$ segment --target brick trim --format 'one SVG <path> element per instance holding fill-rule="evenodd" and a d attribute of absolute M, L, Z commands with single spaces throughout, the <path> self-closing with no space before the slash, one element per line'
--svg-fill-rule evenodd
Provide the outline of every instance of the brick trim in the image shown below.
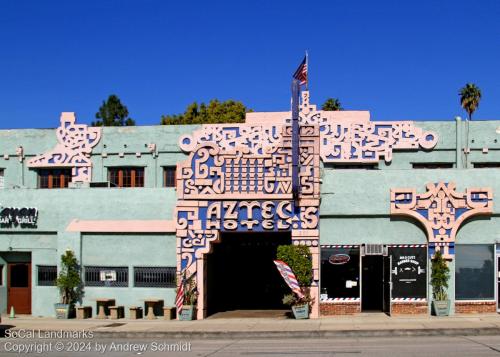
<path fill-rule="evenodd" d="M 496 308 L 496 301 L 488 301 L 455 301 L 455 312 L 458 313 L 468 314 L 479 313 L 495 313 L 497 309 Z"/>
<path fill-rule="evenodd" d="M 360 302 L 344 302 L 340 303 L 320 303 L 320 316 L 348 315 L 352 315 L 361 312 L 361 306 Z"/>
<path fill-rule="evenodd" d="M 424 314 L 428 314 L 428 302 L 392 302 L 392 315 L 411 315 Z"/>

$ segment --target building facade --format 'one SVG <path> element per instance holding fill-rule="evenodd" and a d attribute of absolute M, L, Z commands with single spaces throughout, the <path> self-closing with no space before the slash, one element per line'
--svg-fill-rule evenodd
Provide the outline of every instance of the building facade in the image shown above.
<path fill-rule="evenodd" d="M 380 310 L 394 314 L 428 314 L 432 298 L 430 281 L 430 259 L 438 249 L 446 256 L 451 272 L 449 291 L 453 312 L 496 312 L 499 306 L 497 245 L 500 241 L 500 216 L 495 200 L 500 188 L 500 121 L 371 121 L 369 112 L 357 111 L 324 112 L 309 103 L 309 92 L 303 92 L 300 110 L 299 196 L 292 195 L 292 138 L 290 112 L 248 113 L 244 124 L 92 128 L 78 123 L 73 113 L 62 113 L 58 129 L 0 130 L 0 310 L 4 312 L 14 305 L 17 312 L 52 317 L 59 293 L 54 285 L 61 254 L 68 250 L 74 251 L 81 265 L 84 284 L 82 304 L 95 306 L 96 299 L 111 298 L 123 306 L 142 306 L 147 299 L 157 299 L 169 307 L 174 305 L 176 278 L 182 273 L 195 280 L 198 293 L 197 313 L 199 320 L 219 311 L 238 309 L 273 309 L 282 307 L 281 296 L 288 291 L 272 263 L 278 244 L 292 244 L 309 246 L 313 259 L 312 317 Z"/>

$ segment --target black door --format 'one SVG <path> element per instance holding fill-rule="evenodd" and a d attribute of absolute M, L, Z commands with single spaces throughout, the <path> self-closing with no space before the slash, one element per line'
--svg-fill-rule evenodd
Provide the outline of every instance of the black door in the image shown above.
<path fill-rule="evenodd" d="M 361 301 L 362 307 L 362 311 L 376 311 L 380 312 L 383 311 L 383 255 L 374 255 L 372 256 L 364 256 L 362 262 L 362 297 Z"/>
<path fill-rule="evenodd" d="M 388 255 L 383 258 L 383 291 L 384 289 L 383 296 L 383 310 L 386 314 L 391 315 L 391 310 L 392 304 L 391 306 L 392 294 L 392 256 Z"/>
<path fill-rule="evenodd" d="M 498 269 L 497 278 L 498 284 L 497 289 L 497 299 L 498 301 L 497 308 L 500 312 L 500 256 L 498 257 L 497 258 L 497 271 Z"/>

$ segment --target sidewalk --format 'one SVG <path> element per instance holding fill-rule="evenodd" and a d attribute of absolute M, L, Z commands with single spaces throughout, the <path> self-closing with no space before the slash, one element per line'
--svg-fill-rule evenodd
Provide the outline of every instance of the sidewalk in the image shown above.
<path fill-rule="evenodd" d="M 496 314 L 466 315 L 458 315 L 447 317 L 426 316 L 422 317 L 407 316 L 401 317 L 391 317 L 381 314 L 359 314 L 361 315 L 331 317 L 312 320 L 279 319 L 259 318 L 231 318 L 209 319 L 198 321 L 134 320 L 125 319 L 115 320 L 99 320 L 95 319 L 81 320 L 58 320 L 54 318 L 40 318 L 29 316 L 20 316 L 10 320 L 7 316 L 2 316 L 2 329 L 9 325 L 16 329 L 22 329 L 46 331 L 77 330 L 92 331 L 94 336 L 100 338 L 132 338 L 217 339 L 282 338 L 346 337 L 422 336 L 443 335 L 500 335 L 500 315 Z"/>

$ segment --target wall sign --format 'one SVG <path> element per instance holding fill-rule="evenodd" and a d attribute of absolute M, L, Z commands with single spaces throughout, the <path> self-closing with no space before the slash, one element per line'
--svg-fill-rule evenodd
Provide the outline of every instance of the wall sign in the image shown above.
<path fill-rule="evenodd" d="M 330 264 L 336 265 L 340 265 L 345 264 L 350 261 L 350 256 L 347 254 L 333 254 L 335 255 L 331 255 L 328 260 Z"/>
<path fill-rule="evenodd" d="M 392 274 L 393 290 L 392 294 L 393 298 L 426 298 L 427 292 L 426 280 L 427 266 L 426 246 L 395 246 L 390 248 L 389 251 L 392 256 Z"/>
<path fill-rule="evenodd" d="M 4 228 L 16 227 L 29 228 L 35 228 L 37 224 L 38 214 L 38 208 L 28 208 L 30 207 L 23 208 L 7 207 L 1 209 L 0 214 L 0 226 Z"/>
<path fill-rule="evenodd" d="M 117 275 L 115 270 L 101 270 L 100 273 L 100 281 L 110 282 L 112 281 L 116 281 L 117 279 L 116 277 Z"/>

